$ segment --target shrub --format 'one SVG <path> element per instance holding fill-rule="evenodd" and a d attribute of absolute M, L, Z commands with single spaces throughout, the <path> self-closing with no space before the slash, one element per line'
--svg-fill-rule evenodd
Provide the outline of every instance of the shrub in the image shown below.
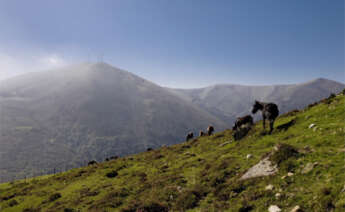
<path fill-rule="evenodd" d="M 185 191 L 179 196 L 178 197 L 176 201 L 176 208 L 180 210 L 191 209 L 197 206 L 199 202 L 203 197 L 207 195 L 208 191 L 207 190 L 204 186 L 200 185 L 199 185 Z"/>
<path fill-rule="evenodd" d="M 274 150 L 270 156 L 270 160 L 274 163 L 278 165 L 280 165 L 280 163 L 286 160 L 291 157 L 294 157 L 298 155 L 298 151 L 292 146 L 288 144 L 281 143 L 276 146 L 275 147 L 275 152 Z"/>
<path fill-rule="evenodd" d="M 331 188 L 327 187 L 323 187 L 321 190 L 321 194 L 327 196 L 325 195 L 330 195 L 331 193 Z"/>
<path fill-rule="evenodd" d="M 117 171 L 112 171 L 108 173 L 107 172 L 106 177 L 111 178 L 113 178 L 117 176 L 118 175 Z"/>
<path fill-rule="evenodd" d="M 329 99 L 335 98 L 337 96 L 333 93 L 332 92 L 328 98 Z"/>
<path fill-rule="evenodd" d="M 151 201 L 143 203 L 136 201 L 132 201 L 128 207 L 121 210 L 121 212 L 167 212 L 169 211 L 167 206 L 166 206 L 161 203 L 155 201 Z"/>
<path fill-rule="evenodd" d="M 153 202 L 149 202 L 151 203 L 146 203 L 142 206 L 140 206 L 137 210 L 137 211 L 148 212 L 168 212 L 168 208 L 162 204 L 161 203 Z"/>
<path fill-rule="evenodd" d="M 11 207 L 12 207 L 19 204 L 14 198 L 13 200 L 12 200 L 7 204 Z"/>
<path fill-rule="evenodd" d="M 242 206 L 240 209 L 239 207 L 239 212 L 248 212 L 253 210 L 253 206 L 247 205 Z"/>
<path fill-rule="evenodd" d="M 77 211 L 71 208 L 66 208 L 65 207 L 64 212 L 74 212 Z"/>
<path fill-rule="evenodd" d="M 25 208 L 25 210 L 24 208 L 22 212 L 40 212 L 40 209 L 30 208 Z"/>
<path fill-rule="evenodd" d="M 49 198 L 49 201 L 52 202 L 62 197 L 60 193 L 56 193 L 52 194 Z"/>
<path fill-rule="evenodd" d="M 176 204 L 177 208 L 182 209 L 191 209 L 197 206 L 197 205 L 199 201 L 198 197 L 193 193 L 191 192 L 187 192 L 179 196 L 176 202 Z"/>
<path fill-rule="evenodd" d="M 333 211 L 335 209 L 335 205 L 333 203 L 333 198 L 330 196 L 324 196 L 326 197 L 321 197 L 317 204 L 317 210 L 322 211 Z"/>
<path fill-rule="evenodd" d="M 13 195 L 6 196 L 1 199 L 6 201 L 7 200 L 9 200 L 15 197 L 17 195 L 15 194 L 11 194 Z"/>
<path fill-rule="evenodd" d="M 296 164 L 295 160 L 289 159 L 287 160 L 283 163 L 280 164 L 280 170 L 283 170 L 283 172 L 293 172 L 296 168 L 297 167 Z"/>

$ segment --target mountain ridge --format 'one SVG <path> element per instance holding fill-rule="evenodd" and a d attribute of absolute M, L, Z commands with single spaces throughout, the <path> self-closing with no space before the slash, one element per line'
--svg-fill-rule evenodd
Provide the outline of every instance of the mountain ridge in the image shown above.
<path fill-rule="evenodd" d="M 345 86 L 344 84 L 334 81 L 322 78 L 318 78 L 307 82 L 295 84 L 281 85 L 254 86 L 236 85 L 229 84 L 225 85 L 217 85 L 203 88 L 193 89 L 173 89 L 173 92 L 185 99 L 194 103 L 212 114 L 213 114 L 229 124 L 233 123 L 237 116 L 238 117 L 250 113 L 250 108 L 253 102 L 256 100 L 267 102 L 274 102 L 278 104 L 281 114 L 294 109 L 299 109 L 311 103 L 327 97 L 332 93 L 339 93 Z"/>

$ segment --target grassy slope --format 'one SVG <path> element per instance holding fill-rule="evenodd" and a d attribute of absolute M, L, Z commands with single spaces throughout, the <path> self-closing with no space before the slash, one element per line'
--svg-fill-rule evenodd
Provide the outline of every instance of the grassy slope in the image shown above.
<path fill-rule="evenodd" d="M 20 211 L 24 209 L 42 209 L 42 211 L 62 211 L 67 208 L 85 211 L 104 211 L 102 209 L 110 209 L 105 211 L 120 211 L 124 209 L 132 209 L 140 207 L 165 207 L 175 211 L 237 211 L 251 208 L 255 211 L 267 211 L 269 204 L 275 204 L 288 211 L 296 205 L 300 205 L 307 211 L 325 211 L 335 206 L 337 211 L 343 211 L 345 206 L 345 192 L 341 192 L 344 186 L 345 176 L 344 156 L 345 152 L 345 107 L 345 96 L 337 96 L 329 105 L 323 103 L 300 112 L 286 116 L 281 116 L 276 122 L 276 126 L 283 124 L 295 118 L 297 123 L 285 131 L 275 130 L 272 135 L 261 135 L 262 127 L 261 122 L 257 123 L 249 135 L 240 141 L 232 141 L 232 131 L 228 130 L 209 137 L 203 137 L 192 141 L 99 164 L 95 166 L 75 169 L 59 174 L 10 183 L 0 185 L 0 205 L 3 211 Z M 309 153 L 301 154 L 296 158 L 291 158 L 280 164 L 279 172 L 274 176 L 259 178 L 243 181 L 237 180 L 249 168 L 255 164 L 279 142 L 290 144 L 299 149 L 311 149 Z M 302 168 L 309 162 L 318 162 L 317 166 L 310 172 L 306 174 L 301 173 Z M 107 178 L 106 174 L 114 170 L 119 174 L 114 178 Z M 289 171 L 296 173 L 291 177 L 280 179 Z M 265 187 L 269 184 L 275 185 L 273 191 L 266 191 Z M 55 200 L 51 199 L 54 193 L 58 193 L 62 196 Z M 307 127 L 312 123 L 317 125 L 316 131 Z M 282 193 L 280 198 L 274 197 L 277 192 Z M 246 154 L 252 154 L 253 158 L 247 159 Z M 232 142 L 223 146 L 219 145 L 229 141 Z"/>

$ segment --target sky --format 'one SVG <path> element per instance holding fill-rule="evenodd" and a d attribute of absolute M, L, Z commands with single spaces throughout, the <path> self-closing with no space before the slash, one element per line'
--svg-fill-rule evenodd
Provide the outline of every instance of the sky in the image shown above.
<path fill-rule="evenodd" d="M 303 82 L 321 77 L 338 81 L 345 82 L 344 55 L 344 0 L 259 0 L 126 0 L 32 0 L 28 1 L 16 0 L 0 0 L 0 80 L 31 71 L 49 70 L 76 63 L 102 61 L 119 68 L 124 69 L 163 86 L 178 88 L 189 88 L 202 87 L 222 83 L 230 83 L 252 85 L 286 84 Z"/>

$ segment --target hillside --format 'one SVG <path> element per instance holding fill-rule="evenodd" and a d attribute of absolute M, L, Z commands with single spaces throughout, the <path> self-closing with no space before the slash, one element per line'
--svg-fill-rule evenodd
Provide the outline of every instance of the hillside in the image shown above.
<path fill-rule="evenodd" d="M 280 116 L 275 123 L 278 128 L 274 130 L 272 135 L 263 135 L 261 122 L 257 123 L 243 140 L 234 141 L 231 129 L 208 137 L 201 137 L 188 142 L 125 157 L 95 165 L 71 170 L 63 173 L 8 183 L 0 185 L 0 204 L 2 211 L 78 211 L 137 211 L 189 211 L 267 211 L 269 207 L 275 205 L 285 211 L 290 211 L 298 205 L 304 211 L 345 211 L 345 168 L 344 164 L 345 152 L 344 138 L 345 134 L 345 96 L 342 94 L 300 111 L 293 112 Z M 278 171 L 270 176 L 241 180 L 248 169 L 267 156 Z M 294 123 L 289 127 L 286 123 Z"/>
<path fill-rule="evenodd" d="M 250 87 L 246 86 L 219 85 L 201 89 L 179 90 L 164 88 L 131 73 L 111 66 L 105 63 L 83 63 L 49 71 L 24 74 L 1 82 L 0 87 L 0 162 L 0 183 L 16 179 L 20 179 L 63 171 L 85 165 L 90 160 L 101 161 L 113 155 L 122 156 L 142 152 L 149 148 L 156 148 L 166 145 L 176 144 L 184 141 L 187 132 L 203 130 L 209 125 L 213 125 L 217 132 L 232 127 L 235 117 L 248 113 L 254 99 L 273 101 L 279 105 L 281 112 L 303 107 L 327 96 L 332 92 L 337 92 L 344 88 L 343 84 L 324 79 L 315 80 L 304 84 L 290 85 Z"/>
<path fill-rule="evenodd" d="M 246 114 L 250 111 L 252 105 L 255 99 L 256 100 L 267 102 L 275 102 L 279 107 L 281 113 L 284 113 L 294 109 L 301 109 L 313 102 L 318 101 L 329 96 L 332 93 L 337 93 L 344 89 L 345 85 L 341 83 L 326 79 L 320 78 L 304 83 L 285 85 L 252 86 L 224 84 L 197 89 L 174 89 L 173 91 L 180 95 L 183 98 L 202 108 L 221 119 L 229 124 L 232 124 L 236 117 Z"/>
<path fill-rule="evenodd" d="M 204 129 L 210 124 L 214 125 L 217 130 L 225 130 L 226 124 L 207 112 L 175 95 L 163 88 L 135 75 L 104 63 L 86 63 L 44 72 L 30 73 L 0 82 L 0 182 L 51 173 L 55 170 L 65 170 L 82 166 L 89 160 L 103 160 L 107 157 L 115 155 L 121 156 L 141 152 L 149 148 L 155 148 L 165 145 L 175 144 L 184 140 L 188 131 Z"/>

